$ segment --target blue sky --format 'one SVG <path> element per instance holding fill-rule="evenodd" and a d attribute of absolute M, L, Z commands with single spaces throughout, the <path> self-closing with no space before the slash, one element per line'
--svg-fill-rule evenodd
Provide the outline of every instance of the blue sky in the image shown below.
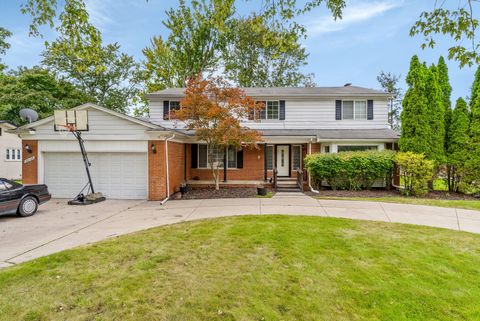
<path fill-rule="evenodd" d="M 308 37 L 303 43 L 310 55 L 305 71 L 314 73 L 317 86 L 336 86 L 350 82 L 355 85 L 375 88 L 379 87 L 376 77 L 381 70 L 398 74 L 404 79 L 407 73 L 411 56 L 415 54 L 428 63 L 436 62 L 441 54 L 446 56 L 449 43 L 448 39 L 441 39 L 436 49 L 420 50 L 421 37 L 411 38 L 408 31 L 422 10 L 431 10 L 435 0 L 354 0 L 349 2 L 342 21 L 334 22 L 326 9 L 319 8 L 299 18 L 299 22 L 307 26 Z M 102 32 L 105 42 L 117 42 L 122 46 L 122 50 L 136 57 L 139 61 L 143 59 L 142 50 L 154 35 L 166 35 L 167 31 L 161 22 L 168 8 L 177 4 L 176 0 L 86 0 L 92 21 Z M 45 35 L 45 39 L 40 39 L 28 37 L 28 26 L 30 18 L 21 14 L 19 8 L 21 1 L 0 0 L 0 25 L 12 31 L 14 35 L 10 40 L 12 46 L 4 58 L 7 65 L 15 67 L 20 65 L 31 66 L 40 63 L 44 40 L 54 40 L 55 33 L 46 28 L 42 29 Z M 475 70 L 467 67 L 460 69 L 455 61 L 449 61 L 450 80 L 453 88 L 452 99 L 468 96 Z M 261 1 L 255 0 L 237 1 L 237 10 L 241 15 L 255 10 Z M 402 80 L 402 87 L 407 87 Z"/>

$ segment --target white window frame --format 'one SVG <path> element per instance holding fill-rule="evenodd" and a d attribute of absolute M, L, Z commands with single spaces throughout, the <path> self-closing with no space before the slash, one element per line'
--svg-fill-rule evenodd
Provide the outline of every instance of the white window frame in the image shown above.
<path fill-rule="evenodd" d="M 368 102 L 367 100 L 357 99 L 344 99 L 346 100 L 342 100 L 342 120 L 367 120 L 368 118 Z M 349 102 L 353 102 L 353 118 L 351 119 L 345 119 L 344 116 L 345 115 L 344 110 L 344 103 L 345 101 Z M 365 102 L 365 118 L 357 118 L 356 115 L 356 102 Z"/>
<path fill-rule="evenodd" d="M 368 148 L 375 147 L 375 149 L 365 149 L 365 151 L 369 150 L 373 150 L 377 151 L 381 150 L 378 144 L 357 144 L 354 143 L 350 144 L 338 144 L 337 146 L 337 153 L 342 151 L 338 151 L 339 147 L 348 147 L 352 146 L 359 147 L 363 147 Z"/>
<path fill-rule="evenodd" d="M 302 145 L 297 144 L 293 144 L 295 145 L 292 145 L 292 159 L 291 170 L 294 171 L 297 169 L 294 166 L 294 149 L 297 147 L 301 148 L 300 149 L 300 164 L 299 169 L 302 170 L 303 160 L 302 161 L 302 156 L 303 152 Z"/>
<path fill-rule="evenodd" d="M 171 107 L 172 102 L 177 103 L 178 101 L 179 109 L 182 107 L 180 105 L 180 101 L 178 100 L 170 100 L 168 106 L 168 120 L 172 120 L 171 115 L 172 108 Z"/>
<path fill-rule="evenodd" d="M 254 117 L 254 122 L 255 120 L 268 121 L 276 121 L 280 120 L 280 100 L 259 100 L 255 103 L 265 102 L 265 108 L 262 110 L 258 110 L 260 111 L 255 110 Z M 277 118 L 268 118 L 268 105 L 269 101 L 270 103 L 275 102 L 277 103 Z M 264 111 L 265 111 L 265 119 L 263 118 L 261 118 L 261 112 Z"/>
<path fill-rule="evenodd" d="M 198 144 L 199 146 L 202 145 L 206 146 L 206 153 L 207 151 L 206 160 L 206 166 L 204 167 L 200 166 L 200 161 L 199 163 L 200 157 L 200 148 L 197 148 L 197 155 L 198 165 L 198 169 L 210 169 L 209 166 L 209 161 L 208 156 L 209 158 L 209 152 L 208 148 L 209 148 L 207 144 Z M 238 163 L 238 159 L 236 153 L 235 154 L 235 167 L 229 167 L 228 164 L 228 153 L 227 155 L 227 169 L 237 169 Z M 227 148 L 227 153 L 231 150 Z M 222 165 L 218 168 L 223 168 L 223 165 Z M 224 158 L 222 158 L 222 164 Z"/>
<path fill-rule="evenodd" d="M 273 171 L 273 169 L 275 166 L 275 155 L 274 157 L 275 151 L 275 145 L 271 144 L 268 144 L 267 147 L 271 147 L 272 149 L 271 160 L 272 164 L 272 168 L 270 169 L 268 169 L 268 162 L 267 165 L 267 171 Z"/>
<path fill-rule="evenodd" d="M 5 156 L 5 161 L 10 162 L 18 162 L 22 160 L 22 153 L 20 148 L 6 148 L 4 158 Z M 8 158 L 6 157 L 9 156 Z"/>

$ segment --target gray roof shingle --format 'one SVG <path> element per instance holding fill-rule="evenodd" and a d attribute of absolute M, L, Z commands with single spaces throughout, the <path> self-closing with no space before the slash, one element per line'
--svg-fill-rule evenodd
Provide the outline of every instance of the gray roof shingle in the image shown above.
<path fill-rule="evenodd" d="M 243 88 L 248 96 L 257 97 L 322 97 L 343 96 L 380 96 L 387 97 L 391 95 L 383 91 L 367 88 L 355 86 L 342 86 L 340 87 L 253 87 Z M 161 98 L 184 97 L 184 92 L 185 88 L 168 88 L 166 89 L 148 94 L 146 98 Z"/>

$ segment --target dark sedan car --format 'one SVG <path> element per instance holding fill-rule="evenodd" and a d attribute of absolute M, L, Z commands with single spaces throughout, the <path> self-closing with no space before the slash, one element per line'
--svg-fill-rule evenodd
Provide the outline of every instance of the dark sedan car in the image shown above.
<path fill-rule="evenodd" d="M 44 203 L 51 199 L 51 196 L 46 185 L 23 185 L 0 177 L 0 215 L 7 214 L 17 214 L 20 216 L 25 217 L 30 216 L 35 214 L 39 205 Z"/>

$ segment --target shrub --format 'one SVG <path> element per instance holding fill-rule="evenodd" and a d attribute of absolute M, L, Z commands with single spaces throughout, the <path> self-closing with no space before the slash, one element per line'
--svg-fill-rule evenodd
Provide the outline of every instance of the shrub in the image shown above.
<path fill-rule="evenodd" d="M 432 178 L 434 174 L 435 165 L 434 161 L 426 159 L 424 154 L 418 154 L 411 152 L 400 152 L 395 155 L 395 161 L 400 170 L 401 176 L 403 180 L 404 191 L 406 195 L 424 196 L 428 191 L 428 183 Z"/>
<path fill-rule="evenodd" d="M 305 159 L 305 164 L 307 169 L 315 182 L 321 182 L 325 180 L 334 190 L 339 189 L 358 190 L 371 188 L 374 183 L 377 179 L 384 179 L 390 176 L 394 165 L 393 158 L 395 154 L 391 151 L 357 151 L 355 152 L 344 152 L 333 154 L 318 154 L 308 155 Z"/>

